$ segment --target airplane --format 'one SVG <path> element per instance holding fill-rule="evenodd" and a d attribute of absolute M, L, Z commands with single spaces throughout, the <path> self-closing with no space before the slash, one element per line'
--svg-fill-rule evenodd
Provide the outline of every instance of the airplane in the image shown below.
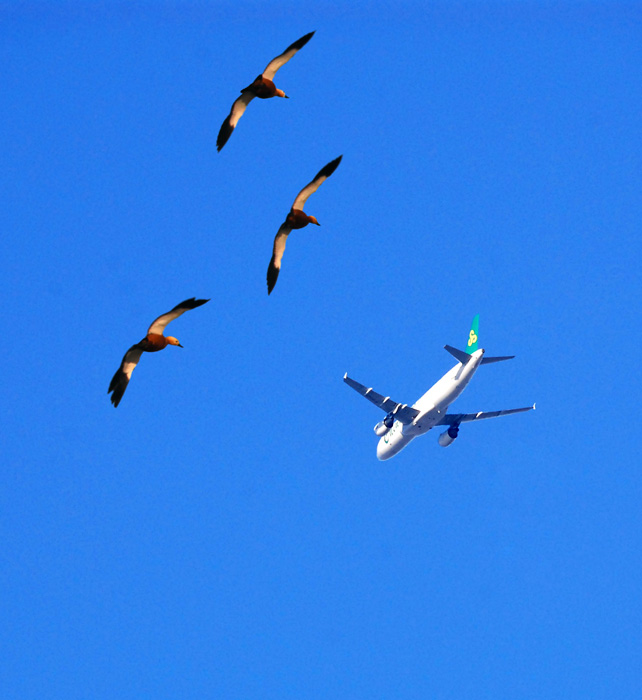
<path fill-rule="evenodd" d="M 535 409 L 535 404 L 529 407 L 487 412 L 465 413 L 447 413 L 447 409 L 464 390 L 477 370 L 482 365 L 511 359 L 515 356 L 486 357 L 484 349 L 478 347 L 479 313 L 473 319 L 468 339 L 466 352 L 447 345 L 443 346 L 459 362 L 411 406 L 395 402 L 388 396 L 384 396 L 352 379 L 345 373 L 344 382 L 381 409 L 387 412 L 385 418 L 374 426 L 374 432 L 380 439 L 377 448 L 377 458 L 382 461 L 389 459 L 397 454 L 415 438 L 426 433 L 437 426 L 448 428 L 439 435 L 438 442 L 443 448 L 451 445 L 458 436 L 460 425 L 463 423 L 519 413 Z"/>

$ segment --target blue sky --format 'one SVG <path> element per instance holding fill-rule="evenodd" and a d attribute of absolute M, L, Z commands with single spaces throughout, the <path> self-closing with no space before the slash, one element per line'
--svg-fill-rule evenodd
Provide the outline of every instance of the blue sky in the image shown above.
<path fill-rule="evenodd" d="M 0 538 L 1 693 L 3 698 L 640 698 L 642 638 L 638 340 L 640 290 L 642 16 L 636 3 L 285 3 L 1 3 L 0 171 L 5 355 Z M 453 365 L 442 345 L 463 346 L 473 314 L 480 313 L 480 342 L 493 355 L 516 354 L 515 361 L 483 368 L 455 406 L 463 412 L 537 404 L 537 412 L 463 427 L 456 444 L 444 451 L 431 432 L 386 464 L 376 461 L 373 426 L 383 415 L 341 382 L 344 373 L 410 404 Z M 119 408 L 111 407 L 106 388 L 126 349 L 141 338 L 154 318 L 192 295 L 212 300 L 169 326 L 185 347 L 143 357 Z M 316 36 L 279 72 L 275 81 L 292 99 L 253 101 L 222 153 L 216 153 L 216 135 L 238 92 L 290 43 L 313 29 Z M 343 153 L 343 162 L 305 207 L 321 224 L 291 234 L 276 290 L 268 299 L 265 278 L 274 236 L 297 193 L 323 165 Z"/>

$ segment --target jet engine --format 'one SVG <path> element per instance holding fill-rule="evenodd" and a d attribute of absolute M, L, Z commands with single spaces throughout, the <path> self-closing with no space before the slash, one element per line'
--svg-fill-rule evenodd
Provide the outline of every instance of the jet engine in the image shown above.
<path fill-rule="evenodd" d="M 446 447 L 452 444 L 458 435 L 459 429 L 459 425 L 454 425 L 449 427 L 446 431 L 441 434 L 438 439 L 438 443 L 443 447 Z"/>
<path fill-rule="evenodd" d="M 384 419 L 376 424 L 374 428 L 374 431 L 377 436 L 382 436 L 386 434 L 390 429 L 394 423 L 394 417 L 392 413 L 388 413 Z"/>

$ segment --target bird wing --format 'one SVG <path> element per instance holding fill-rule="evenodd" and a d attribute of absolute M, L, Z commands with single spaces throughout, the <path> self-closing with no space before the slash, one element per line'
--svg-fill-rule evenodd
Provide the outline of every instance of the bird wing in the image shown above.
<path fill-rule="evenodd" d="M 128 385 L 132 373 L 138 363 L 143 352 L 142 343 L 138 343 L 130 348 L 124 356 L 121 365 L 114 375 L 109 385 L 108 394 L 112 392 L 111 401 L 116 408 L 118 406 Z"/>
<path fill-rule="evenodd" d="M 285 250 L 287 238 L 292 229 L 284 222 L 281 226 L 274 239 L 273 254 L 267 272 L 267 276 L 268 294 L 270 294 L 276 284 L 280 270 L 282 258 Z"/>
<path fill-rule="evenodd" d="M 229 139 L 236 125 L 249 104 L 255 96 L 254 93 L 248 91 L 242 93 L 233 104 L 230 113 L 221 126 L 217 139 L 217 150 L 220 151 Z"/>
<path fill-rule="evenodd" d="M 294 209 L 302 210 L 309 196 L 316 191 L 319 187 L 337 168 L 343 156 L 339 156 L 321 169 L 312 181 L 301 190 L 297 196 L 292 207 Z"/>
<path fill-rule="evenodd" d="M 162 334 L 166 326 L 172 321 L 181 315 L 186 311 L 196 308 L 206 303 L 210 299 L 201 299 L 191 298 L 180 303 L 171 310 L 155 319 L 149 328 L 147 334 Z"/>
<path fill-rule="evenodd" d="M 277 70 L 290 60 L 298 50 L 302 48 L 311 38 L 315 32 L 310 32 L 293 43 L 281 54 L 270 61 L 261 76 L 272 81 Z"/>

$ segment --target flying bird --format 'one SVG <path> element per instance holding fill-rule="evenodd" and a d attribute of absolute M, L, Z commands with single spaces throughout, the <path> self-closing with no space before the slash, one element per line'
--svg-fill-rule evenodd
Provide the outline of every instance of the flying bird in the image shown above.
<path fill-rule="evenodd" d="M 241 91 L 241 96 L 233 103 L 230 113 L 221 126 L 217 139 L 217 150 L 220 151 L 229 139 L 236 125 L 251 101 L 256 97 L 264 99 L 276 96 L 287 98 L 283 90 L 277 89 L 273 81 L 276 72 L 296 54 L 311 38 L 315 32 L 310 32 L 293 43 L 281 54 L 272 60 L 261 74 L 248 86 Z"/>
<path fill-rule="evenodd" d="M 132 373 L 139 361 L 143 352 L 154 352 L 162 350 L 168 345 L 183 347 L 179 342 L 177 338 L 163 335 L 163 331 L 168 324 L 188 310 L 196 308 L 206 303 L 210 299 L 201 299 L 191 298 L 180 303 L 171 310 L 155 319 L 149 328 L 145 337 L 138 343 L 132 346 L 126 353 L 119 368 L 114 375 L 109 385 L 108 394 L 112 393 L 111 398 L 114 408 L 118 406 L 128 385 Z"/>
<path fill-rule="evenodd" d="M 321 169 L 312 181 L 301 190 L 294 201 L 293 205 L 284 222 L 279 229 L 274 240 L 273 253 L 267 272 L 268 295 L 271 293 L 277 281 L 288 236 L 293 229 L 300 229 L 311 223 L 320 225 L 316 218 L 303 213 L 303 208 L 307 200 L 336 169 L 343 156 L 339 156 Z"/>

